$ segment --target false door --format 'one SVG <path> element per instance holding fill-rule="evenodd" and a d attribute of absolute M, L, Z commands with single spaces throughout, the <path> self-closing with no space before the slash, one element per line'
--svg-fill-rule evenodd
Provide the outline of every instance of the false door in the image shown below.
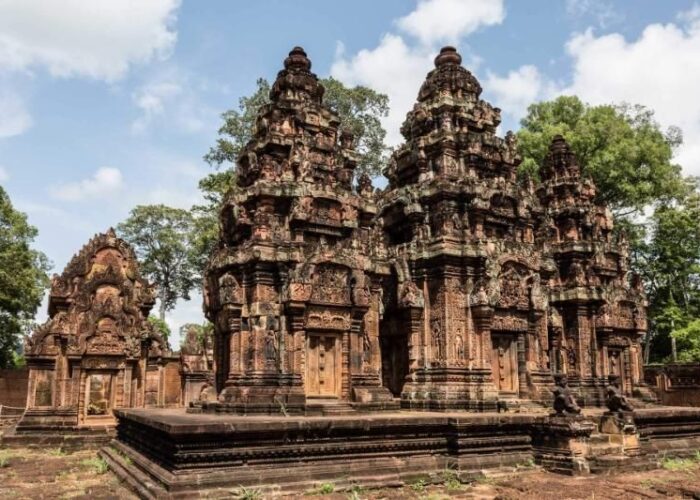
<path fill-rule="evenodd" d="M 493 378 L 496 386 L 501 393 L 510 394 L 516 394 L 518 389 L 517 350 L 517 344 L 514 337 L 508 334 L 492 334 L 492 354 L 491 358 Z"/>
<path fill-rule="evenodd" d="M 309 334 L 307 338 L 306 373 L 306 395 L 309 397 L 332 398 L 338 397 L 340 392 L 340 371 L 339 336 L 331 334 Z"/>
<path fill-rule="evenodd" d="M 623 357 L 624 353 L 623 349 L 608 348 L 608 371 L 609 375 L 615 375 L 619 377 L 621 390 L 624 394 L 629 394 L 624 359 Z"/>

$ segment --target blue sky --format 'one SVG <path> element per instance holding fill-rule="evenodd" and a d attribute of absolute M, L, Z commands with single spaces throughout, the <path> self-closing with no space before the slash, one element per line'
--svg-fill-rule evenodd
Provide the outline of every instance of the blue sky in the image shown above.
<path fill-rule="evenodd" d="M 0 182 L 40 232 L 36 245 L 50 257 L 57 273 L 92 235 L 120 222 L 136 204 L 159 203 L 188 207 L 198 200 L 197 181 L 211 169 L 201 159 L 215 139 L 221 112 L 236 105 L 240 96 L 250 93 L 260 75 L 273 80 L 287 52 L 296 44 L 305 47 L 319 76 L 333 75 L 348 84 L 364 84 L 390 95 L 392 111 L 385 123 L 392 145 L 401 141 L 397 130 L 440 46 L 454 43 L 484 87 L 484 98 L 503 109 L 502 131 L 516 127 L 528 103 L 572 92 L 591 103 L 627 102 L 644 104 L 655 110 L 662 126 L 679 125 L 685 132 L 685 144 L 676 157 L 687 173 L 700 175 L 700 5 L 694 1 L 678 0 L 502 0 L 354 0 L 350 2 L 261 0 L 254 2 L 214 0 L 62 0 L 4 0 L 0 2 Z M 169 318 L 172 327 L 202 319 L 200 297 L 196 295 L 191 302 L 179 304 Z"/>

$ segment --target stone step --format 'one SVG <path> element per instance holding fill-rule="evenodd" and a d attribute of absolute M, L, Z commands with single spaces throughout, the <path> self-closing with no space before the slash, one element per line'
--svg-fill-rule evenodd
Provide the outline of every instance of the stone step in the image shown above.
<path fill-rule="evenodd" d="M 319 399 L 320 400 L 313 400 L 307 401 L 306 408 L 306 416 L 322 416 L 345 415 L 355 413 L 356 411 L 350 404 L 344 401 Z"/>

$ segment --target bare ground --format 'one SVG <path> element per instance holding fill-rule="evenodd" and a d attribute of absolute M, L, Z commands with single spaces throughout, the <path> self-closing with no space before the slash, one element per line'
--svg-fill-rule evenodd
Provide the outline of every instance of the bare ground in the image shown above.
<path fill-rule="evenodd" d="M 307 492 L 304 497 L 310 496 L 321 499 L 373 499 L 454 499 L 458 498 L 562 500 L 573 499 L 624 499 L 700 498 L 700 456 L 696 459 L 663 461 L 664 468 L 652 471 L 605 476 L 568 477 L 549 473 L 533 468 L 528 468 L 516 473 L 485 477 L 470 485 L 462 484 L 447 472 L 442 479 L 442 484 L 432 485 L 419 481 L 402 488 L 367 490 L 358 487 L 353 491 L 333 492 L 333 483 L 318 486 L 317 490 Z M 136 498 L 106 467 L 93 449 L 68 454 L 59 449 L 19 449 L 0 449 L 0 499 L 45 499 L 64 498 L 87 499 L 131 499 Z M 212 496 L 218 498 L 243 498 L 249 500 L 262 500 L 267 496 L 254 488 L 244 489 L 233 488 L 228 491 L 220 491 Z"/>

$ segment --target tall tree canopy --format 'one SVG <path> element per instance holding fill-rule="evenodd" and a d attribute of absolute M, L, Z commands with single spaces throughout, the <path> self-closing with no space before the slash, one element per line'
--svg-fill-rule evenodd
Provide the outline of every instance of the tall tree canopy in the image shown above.
<path fill-rule="evenodd" d="M 696 191 L 671 206 L 658 206 L 646 225 L 647 234 L 634 245 L 632 258 L 634 269 L 644 277 L 649 300 L 649 315 L 652 321 L 650 327 L 654 340 L 650 354 L 653 360 L 667 359 L 671 352 L 671 336 L 679 339 L 678 349 L 682 359 L 695 357 L 700 361 L 700 326 L 700 239 L 700 194 Z"/>
<path fill-rule="evenodd" d="M 199 283 L 199 275 L 191 241 L 194 230 L 194 220 L 189 211 L 170 207 L 162 205 L 141 205 L 133 209 L 125 221 L 117 226 L 120 236 L 132 245 L 140 261 L 142 273 L 158 286 L 159 302 L 159 319 L 164 320 L 166 311 L 172 310 L 179 298 L 189 300 L 189 294 Z"/>
<path fill-rule="evenodd" d="M 48 284 L 48 272 L 50 265 L 45 255 L 31 247 L 38 231 L 28 223 L 26 215 L 14 209 L 6 192 L 0 185 L 0 369 L 13 365 L 20 335 L 26 332 L 40 304 L 44 291 Z"/>
<path fill-rule="evenodd" d="M 653 112 L 641 106 L 619 105 L 589 106 L 575 96 L 561 96 L 552 101 L 539 102 L 529 106 L 527 115 L 521 122 L 522 128 L 517 132 L 519 148 L 523 157 L 522 171 L 526 173 L 537 174 L 553 137 L 559 133 L 565 137 L 584 168 L 586 174 L 591 176 L 597 187 L 599 201 L 607 203 L 616 215 L 629 215 L 640 212 L 648 205 L 665 202 L 681 197 L 688 192 L 688 185 L 681 173 L 681 167 L 673 162 L 673 152 L 682 142 L 682 132 L 675 126 L 664 132 L 655 120 Z"/>

